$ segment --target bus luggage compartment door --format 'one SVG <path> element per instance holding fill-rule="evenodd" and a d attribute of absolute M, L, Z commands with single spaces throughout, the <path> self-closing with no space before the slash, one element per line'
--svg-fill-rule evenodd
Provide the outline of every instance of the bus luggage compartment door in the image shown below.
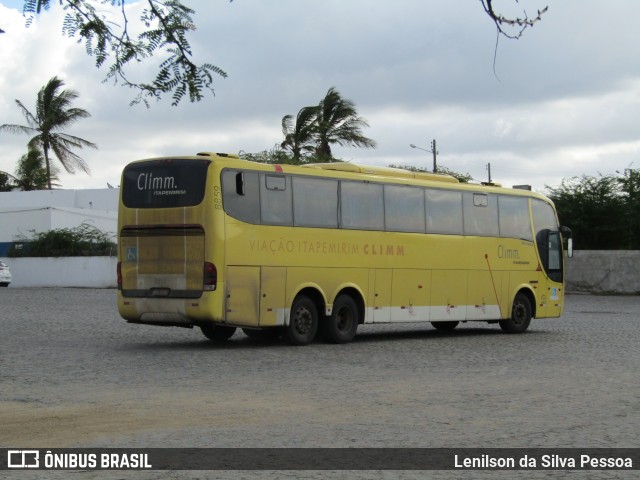
<path fill-rule="evenodd" d="M 227 270 L 226 281 L 226 297 L 225 318 L 226 322 L 235 325 L 258 326 L 259 322 L 260 271 L 260 267 L 256 266 L 229 266 Z"/>
<path fill-rule="evenodd" d="M 286 277 L 286 267 L 261 267 L 260 314 L 259 323 L 261 327 L 284 325 L 285 317 Z"/>

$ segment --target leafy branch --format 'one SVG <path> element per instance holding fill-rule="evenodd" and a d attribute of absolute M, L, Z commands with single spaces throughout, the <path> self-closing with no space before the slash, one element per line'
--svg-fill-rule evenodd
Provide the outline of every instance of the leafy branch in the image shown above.
<path fill-rule="evenodd" d="M 193 61 L 193 55 L 187 35 L 197 29 L 191 17 L 196 12 L 183 4 L 181 0 L 147 0 L 139 19 L 147 30 L 134 37 L 129 30 L 129 20 L 124 0 L 57 0 L 66 12 L 62 30 L 63 34 L 71 38 L 78 37 L 78 43 L 84 43 L 87 54 L 95 58 L 96 67 L 101 68 L 109 59 L 110 63 L 104 82 L 111 80 L 134 89 L 138 92 L 131 104 L 143 103 L 149 108 L 149 99 L 159 100 L 165 95 L 172 94 L 172 105 L 177 106 L 186 95 L 192 103 L 202 100 L 206 91 L 214 92 L 214 77 L 227 78 L 227 73 L 220 68 L 209 63 L 198 65 Z M 133 80 L 127 72 L 132 65 L 141 63 L 155 55 L 166 57 L 160 64 L 155 78 L 149 82 Z M 33 22 L 34 18 L 50 8 L 56 0 L 25 0 L 23 11 L 28 26 Z M 118 7 L 120 22 L 106 16 L 101 6 Z"/>

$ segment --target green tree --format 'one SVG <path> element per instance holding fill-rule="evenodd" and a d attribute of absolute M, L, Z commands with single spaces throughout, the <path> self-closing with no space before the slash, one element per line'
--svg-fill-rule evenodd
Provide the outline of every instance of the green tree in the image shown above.
<path fill-rule="evenodd" d="M 629 249 L 640 250 L 640 169 L 631 169 L 629 168 L 624 170 L 622 176 L 617 178 L 623 195 L 623 199 L 625 206 L 625 216 L 624 220 L 626 225 L 626 229 L 629 237 Z"/>
<path fill-rule="evenodd" d="M 0 171 L 0 192 L 5 192 L 13 190 L 15 187 L 14 181 L 14 177 L 6 172 Z"/>
<path fill-rule="evenodd" d="M 300 109 L 295 119 L 295 123 L 292 115 L 285 115 L 281 123 L 284 140 L 281 144 L 281 148 L 290 152 L 293 163 L 302 163 L 304 156 L 310 152 L 314 151 L 314 144 L 316 132 L 317 118 L 318 107 L 309 106 Z"/>
<path fill-rule="evenodd" d="M 62 228 L 49 230 L 45 232 L 37 232 L 30 229 L 31 239 L 21 234 L 15 240 L 14 246 L 9 249 L 8 257 L 54 257 L 77 256 L 113 256 L 117 250 L 117 246 L 109 234 L 86 222 L 85 222 L 75 228 Z"/>
<path fill-rule="evenodd" d="M 141 2 L 146 5 L 139 18 L 143 32 L 136 36 L 131 34 L 131 20 L 127 17 L 126 0 L 25 0 L 23 10 L 29 26 L 35 18 L 57 3 L 66 11 L 62 31 L 65 36 L 78 38 L 78 42 L 84 44 L 87 54 L 95 58 L 95 65 L 99 68 L 110 62 L 105 79 L 120 82 L 138 92 L 131 104 L 143 101 L 149 107 L 148 98 L 160 99 L 165 94 L 172 94 L 172 104 L 176 105 L 186 96 L 193 102 L 202 100 L 207 89 L 213 93 L 213 76 L 227 77 L 226 72 L 208 63 L 197 65 L 194 61 L 187 35 L 197 28 L 191 16 L 196 12 L 178 0 L 148 0 Z M 156 54 L 164 59 L 159 65 L 155 79 L 144 82 L 133 81 L 127 72 L 128 67 L 148 60 Z"/>
<path fill-rule="evenodd" d="M 31 149 L 28 153 L 22 156 L 17 165 L 16 171 L 15 182 L 16 186 L 23 191 L 40 190 L 47 189 L 49 180 L 47 174 L 44 157 L 41 151 L 36 149 Z M 52 185 L 57 185 L 57 183 L 52 183 L 59 180 L 57 176 L 58 172 L 56 167 L 51 165 L 51 175 Z"/>
<path fill-rule="evenodd" d="M 449 175 L 452 176 L 462 183 L 467 183 L 473 180 L 473 177 L 468 173 L 463 174 L 442 166 L 438 166 L 438 170 L 437 174 Z M 388 167 L 395 168 L 399 168 L 415 172 L 430 173 L 434 173 L 429 170 L 425 168 L 406 165 L 396 165 L 392 164 Z"/>
<path fill-rule="evenodd" d="M 629 248 L 630 235 L 627 220 L 627 204 L 618 178 L 612 175 L 600 175 L 596 177 L 585 175 L 568 179 L 563 179 L 560 185 L 556 187 L 547 187 L 548 195 L 555 203 L 559 218 L 561 224 L 568 225 L 572 230 L 576 248 L 583 249 L 608 249 L 612 250 Z"/>
<path fill-rule="evenodd" d="M 342 98 L 338 91 L 332 86 L 317 106 L 306 106 L 299 110 L 294 123 L 293 115 L 285 115 L 282 120 L 282 130 L 284 137 L 281 147 L 290 153 L 293 159 L 293 163 L 326 162 L 336 161 L 332 153 L 331 146 L 337 144 L 341 146 L 353 146 L 367 148 L 376 148 L 376 142 L 364 136 L 362 129 L 369 126 L 367 121 L 358 115 L 355 105 L 352 101 Z"/>
<path fill-rule="evenodd" d="M 79 96 L 74 90 L 61 90 L 65 83 L 55 76 L 38 92 L 35 113 L 31 113 L 20 100 L 15 100 L 27 121 L 28 126 L 9 124 L 0 125 L 0 131 L 15 133 L 36 134 L 28 141 L 28 148 L 42 151 L 45 160 L 48 188 L 51 189 L 51 179 L 52 175 L 50 153 L 51 151 L 68 173 L 75 173 L 76 167 L 89 174 L 89 168 L 81 157 L 74 153 L 71 149 L 87 147 L 98 148 L 95 144 L 82 138 L 59 132 L 81 119 L 90 117 L 89 111 L 71 106 L 72 102 Z"/>
<path fill-rule="evenodd" d="M 256 153 L 251 153 L 243 151 L 239 151 L 239 157 L 245 160 L 261 163 L 272 164 L 291 164 L 298 165 L 302 162 L 294 160 L 294 158 L 281 148 L 281 146 L 276 144 L 272 149 L 263 151 Z"/>
<path fill-rule="evenodd" d="M 333 160 L 331 146 L 336 144 L 342 146 L 355 146 L 365 148 L 376 148 L 376 142 L 363 135 L 362 129 L 369 126 L 368 122 L 357 114 L 355 104 L 351 101 L 343 98 L 336 89 L 332 86 L 318 106 L 317 113 L 315 138 L 316 142 L 316 157 L 327 162 Z"/>

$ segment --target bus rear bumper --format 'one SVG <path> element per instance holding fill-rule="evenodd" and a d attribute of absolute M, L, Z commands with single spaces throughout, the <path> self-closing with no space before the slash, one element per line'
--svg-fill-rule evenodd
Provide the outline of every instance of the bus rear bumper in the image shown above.
<path fill-rule="evenodd" d="M 130 323 L 140 323 L 153 325 L 190 327 L 208 321 L 220 321 L 222 317 L 222 309 L 218 305 L 216 292 L 203 292 L 202 296 L 196 299 L 190 298 L 185 299 L 167 298 L 133 298 L 123 296 L 122 292 L 118 292 L 118 309 L 121 316 Z"/>

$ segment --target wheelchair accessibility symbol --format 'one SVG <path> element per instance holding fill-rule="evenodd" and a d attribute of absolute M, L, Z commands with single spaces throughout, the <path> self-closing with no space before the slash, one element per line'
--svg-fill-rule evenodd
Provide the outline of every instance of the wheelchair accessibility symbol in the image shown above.
<path fill-rule="evenodd" d="M 127 247 L 126 253 L 126 257 L 127 261 L 137 261 L 137 247 Z"/>

